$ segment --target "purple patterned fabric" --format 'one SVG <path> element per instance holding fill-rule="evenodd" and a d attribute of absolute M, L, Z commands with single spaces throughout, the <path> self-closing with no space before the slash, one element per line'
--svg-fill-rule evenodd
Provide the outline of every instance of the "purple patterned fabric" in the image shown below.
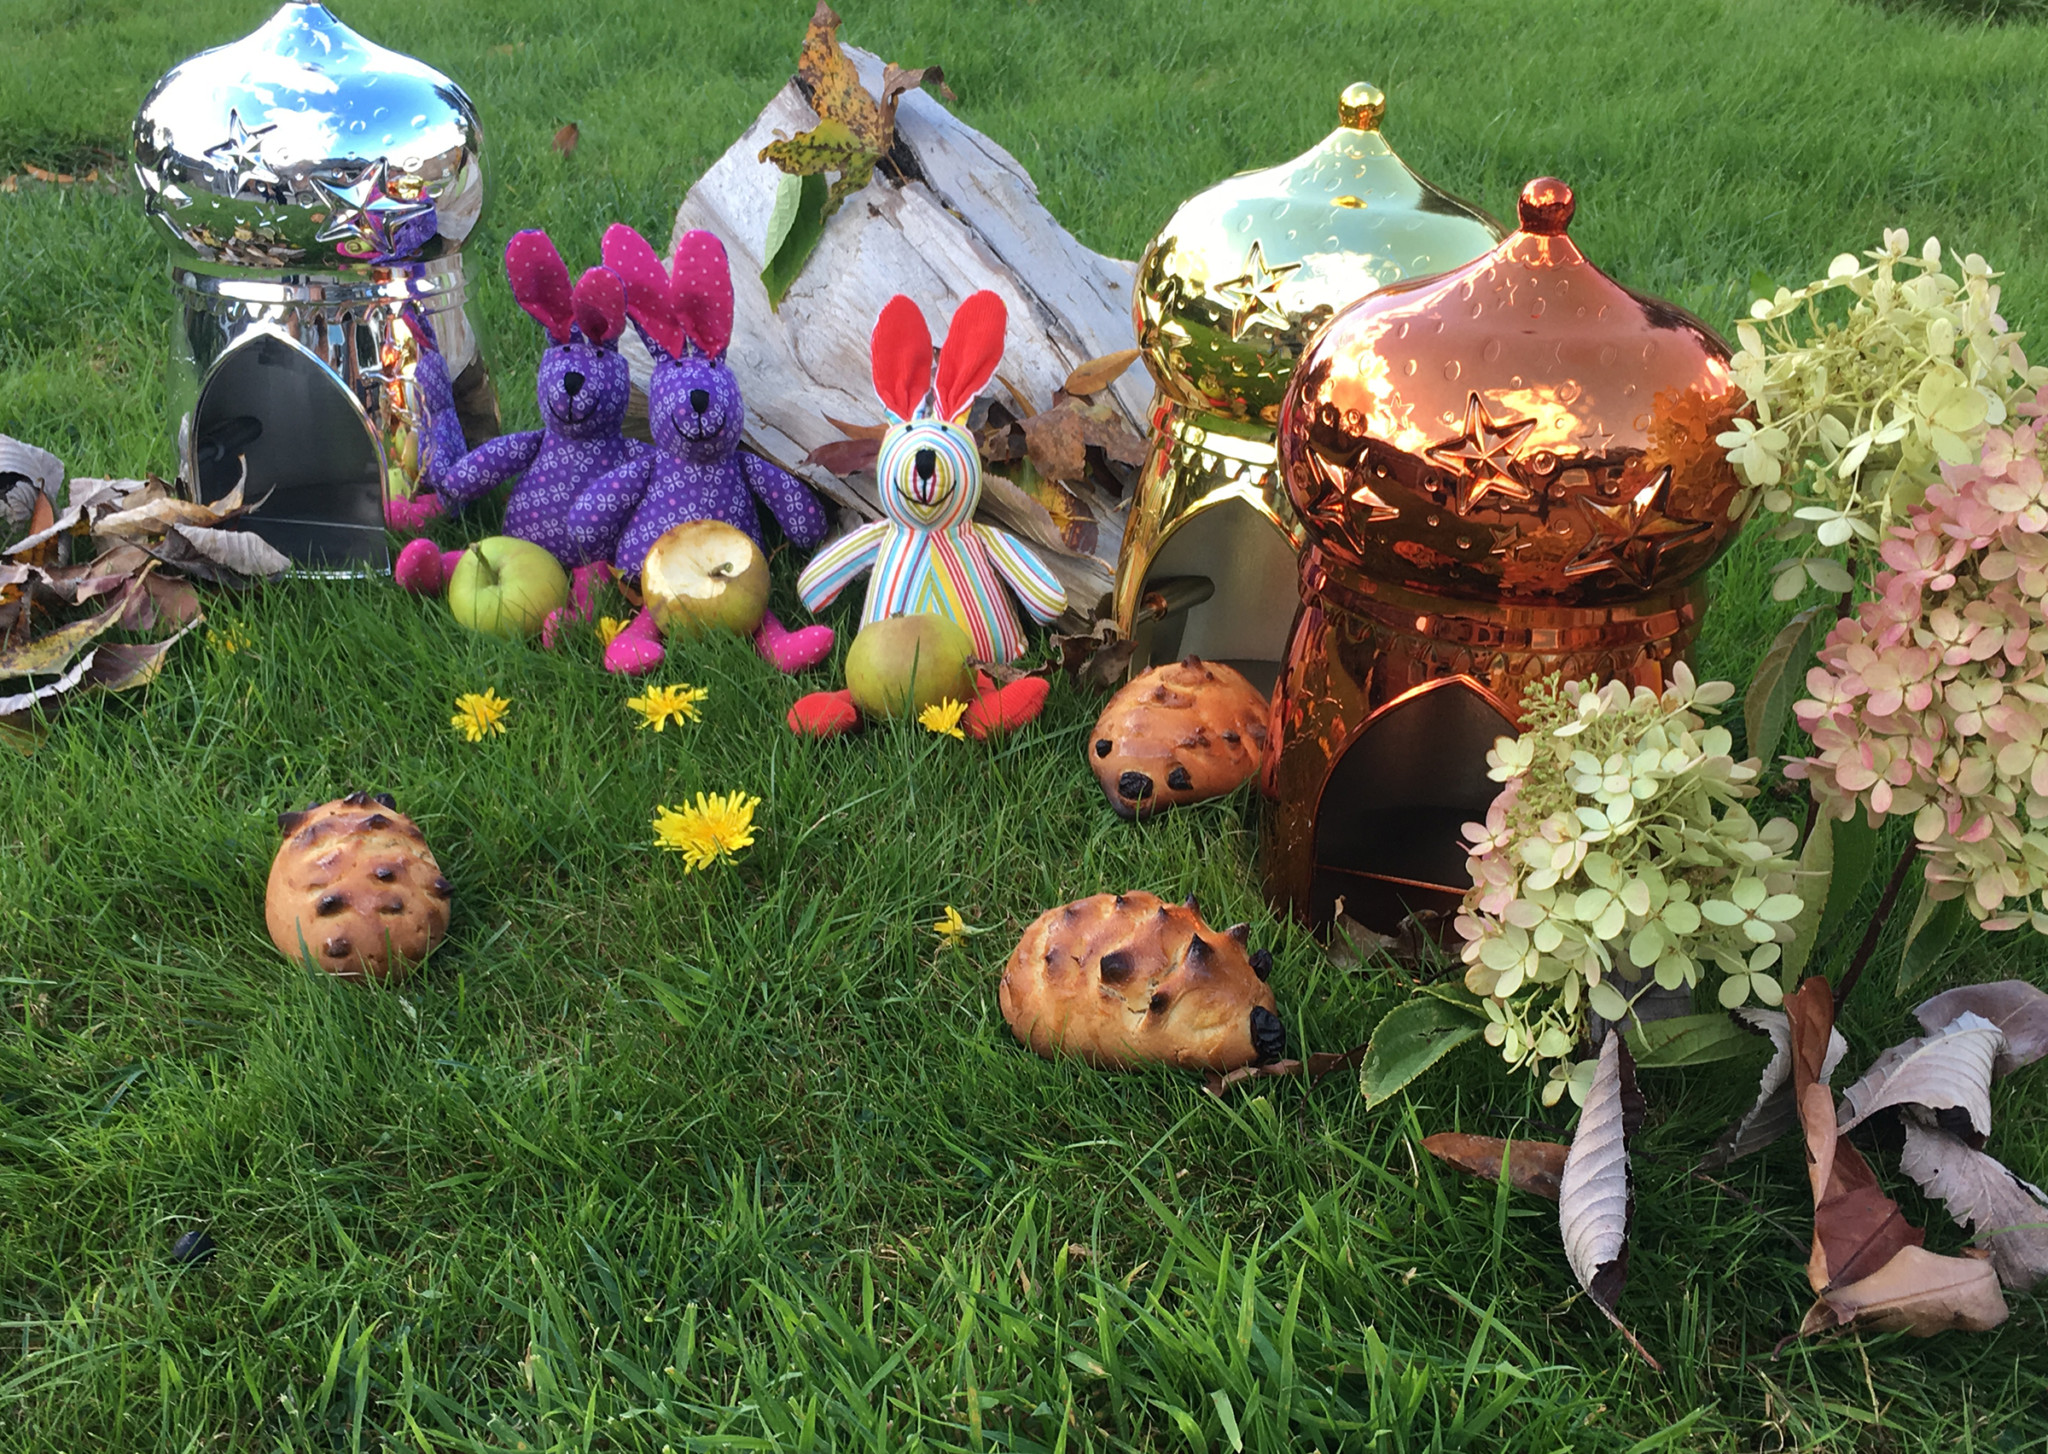
<path fill-rule="evenodd" d="M 681 360 L 664 358 L 659 351 L 650 389 L 650 419 L 657 452 L 636 459 L 591 484 L 569 511 L 568 532 L 574 549 L 593 559 L 615 540 L 609 559 L 620 574 L 637 579 L 649 547 L 669 528 L 695 519 L 723 519 L 759 542 L 763 534 L 755 500 L 767 506 L 792 544 L 807 550 L 823 540 L 827 524 L 822 507 L 803 483 L 776 465 L 739 449 L 745 412 L 736 380 L 725 363 L 687 348 Z"/>
<path fill-rule="evenodd" d="M 587 549 L 580 546 L 569 526 L 571 507 L 585 486 L 631 459 L 648 453 L 646 445 L 622 437 L 630 386 L 627 364 L 614 348 L 594 346 L 579 335 L 566 344 L 552 345 L 544 354 L 538 374 L 537 393 L 545 424 L 542 431 L 510 434 L 488 441 L 439 474 L 435 487 L 454 509 L 464 508 L 506 480 L 519 476 L 505 510 L 504 532 L 542 546 L 567 565 L 605 556 L 609 542 L 595 536 Z"/>

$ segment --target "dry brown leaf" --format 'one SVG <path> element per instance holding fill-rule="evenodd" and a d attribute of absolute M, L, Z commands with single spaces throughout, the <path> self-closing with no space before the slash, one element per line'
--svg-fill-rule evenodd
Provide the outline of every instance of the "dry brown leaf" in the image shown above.
<path fill-rule="evenodd" d="M 1596 1305 L 1650 1368 L 1662 1369 L 1618 1315 L 1617 1304 L 1626 1282 L 1633 1199 L 1628 1145 L 1642 1122 L 1645 1104 L 1636 1086 L 1632 1059 L 1621 1034 L 1607 1034 L 1561 1176 L 1558 1196 L 1560 1234 L 1571 1269 Z"/>
<path fill-rule="evenodd" d="M 36 704 L 59 696 L 75 687 L 91 667 L 97 651 L 87 651 L 71 668 L 55 681 L 20 693 L 0 697 L 0 719 L 25 712 Z"/>
<path fill-rule="evenodd" d="M 882 98 L 883 108 L 893 128 L 897 105 L 902 95 L 920 88 L 931 89 L 948 101 L 957 101 L 957 97 L 945 82 L 942 68 L 935 66 L 904 69 L 891 62 L 885 62 Z"/>
<path fill-rule="evenodd" d="M 1101 690 L 1111 690 L 1125 678 L 1136 644 L 1120 635 L 1113 620 L 1096 621 L 1091 631 L 1069 635 L 1054 634 L 1051 642 L 1060 653 L 1060 669 L 1077 684 L 1091 686 Z"/>
<path fill-rule="evenodd" d="M 48 566 L 54 563 L 58 548 L 56 538 L 63 527 L 59 526 L 53 501 L 47 493 L 38 491 L 32 501 L 28 523 L 30 533 L 10 549 L 10 554 L 19 555 L 25 563 L 34 566 Z"/>
<path fill-rule="evenodd" d="M 2048 1273 L 2048 1194 L 2012 1173 L 2002 1163 L 1945 1130 L 1923 1124 L 1918 1117 L 1905 1117 L 1905 1140 L 1900 1169 L 1915 1180 L 1927 1196 L 1941 1200 L 1957 1224 L 1973 1230 L 1976 1241 L 1988 1251 L 2000 1282 L 2007 1288 L 2026 1292 Z"/>
<path fill-rule="evenodd" d="M 1701 1171 L 1715 1170 L 1769 1145 L 1799 1124 L 1791 1084 L 1791 1059 L 1788 1018 L 1783 1011 L 1748 1007 L 1731 1012 L 1738 1024 L 1770 1039 L 1776 1050 L 1762 1072 L 1756 1099 L 1751 1109 L 1729 1128 L 1700 1162 Z M 1849 1047 L 1838 1031 L 1830 1029 L 1827 1050 L 1817 1076 L 1821 1084 L 1826 1085 Z"/>
<path fill-rule="evenodd" d="M 199 624 L 196 619 L 171 636 L 152 643 L 103 645 L 96 650 L 92 664 L 81 680 L 81 685 L 113 692 L 122 692 L 147 684 L 159 674 L 170 648 Z"/>
<path fill-rule="evenodd" d="M 1952 1112 L 1965 1119 L 1978 1146 L 1990 1132 L 1989 1088 L 1994 1061 L 2005 1046 L 2004 1034 L 1994 1023 L 1966 1011 L 1937 1033 L 1902 1043 L 1882 1053 L 1865 1074 L 1843 1092 L 1836 1129 L 1845 1135 L 1880 1109 L 1910 1105 L 1921 1106 L 1932 1112 Z"/>
<path fill-rule="evenodd" d="M 1922 1338 L 1947 1330 L 1985 1331 L 2000 1325 L 2010 1314 L 1993 1267 L 1986 1254 L 1972 1253 L 1959 1257 L 1940 1256 L 1916 1245 L 1904 1247 L 1878 1271 L 1854 1283 L 1825 1291 L 1803 1319 L 1799 1332 L 1803 1337 L 1857 1320 L 1878 1331 L 1902 1331 Z"/>
<path fill-rule="evenodd" d="M 1813 1243 L 1808 1265 L 1809 1282 L 1819 1297 L 1798 1330 L 1804 1335 L 1859 1320 L 1874 1328 L 1900 1330 L 1923 1336 L 1950 1328 L 1985 1329 L 2005 1320 L 2007 1311 L 1994 1269 L 1987 1260 L 1938 1256 L 1923 1249 L 1924 1233 L 1908 1224 L 1896 1204 L 1883 1193 L 1862 1154 L 1838 1134 L 1833 1095 L 1819 1078 L 1834 1020 L 1833 992 L 1825 977 L 1811 977 L 1786 1001 L 1795 1098 L 1808 1145 L 1809 1177 L 1815 1203 Z"/>
<path fill-rule="evenodd" d="M 131 582 L 121 599 L 94 615 L 72 623 L 34 639 L 22 646 L 0 653 L 0 678 L 61 673 L 78 653 L 119 622 L 133 595 L 140 593 L 140 582 Z"/>
<path fill-rule="evenodd" d="M 1559 1198 L 1561 1179 L 1570 1148 L 1559 1143 L 1495 1138 L 1443 1131 L 1422 1139 L 1422 1146 L 1432 1155 L 1469 1174 L 1487 1180 L 1498 1180 L 1504 1154 L 1507 1160 L 1510 1185 L 1518 1190 L 1556 1202 Z"/>
<path fill-rule="evenodd" d="M 1049 480 L 1076 480 L 1086 477 L 1085 445 L 1081 421 L 1074 411 L 1062 406 L 1055 406 L 1023 420 L 1020 426 L 1024 437 L 1027 457 L 1042 476 Z"/>
<path fill-rule="evenodd" d="M 188 575 L 230 586 L 239 586 L 253 580 L 280 581 L 290 568 L 290 560 L 254 532 L 179 524 L 165 536 L 159 558 Z"/>
<path fill-rule="evenodd" d="M 2024 981 L 2010 980 L 1958 987 L 1935 996 L 1922 1003 L 1914 1012 L 1925 1030 L 1938 1033 L 1965 1012 L 1976 1014 L 1998 1026 L 2005 1037 L 2006 1044 L 1993 1064 L 1994 1077 L 2002 1077 L 2048 1053 L 2048 994 Z"/>
<path fill-rule="evenodd" d="M 564 124 L 555 134 L 552 143 L 553 150 L 559 154 L 566 157 L 574 152 L 580 140 L 580 129 L 574 121 Z"/>
<path fill-rule="evenodd" d="M 802 463 L 818 465 L 842 478 L 858 473 L 874 469 L 880 448 L 879 440 L 854 438 L 827 442 L 808 453 Z"/>
<path fill-rule="evenodd" d="M 1140 349 L 1132 348 L 1115 352 L 1085 361 L 1072 371 L 1062 386 L 1062 393 L 1075 396 L 1085 396 L 1097 393 L 1114 382 L 1142 355 Z"/>

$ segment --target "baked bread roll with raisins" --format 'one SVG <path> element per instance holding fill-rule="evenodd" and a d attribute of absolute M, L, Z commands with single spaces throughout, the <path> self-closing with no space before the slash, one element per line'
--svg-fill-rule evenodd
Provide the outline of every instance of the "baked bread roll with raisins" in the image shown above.
<path fill-rule="evenodd" d="M 324 970 L 343 977 L 382 980 L 400 977 L 445 938 L 449 926 L 451 889 L 416 824 L 396 809 L 391 796 L 360 793 L 279 816 L 285 839 L 272 864 L 266 894 L 266 921 L 273 943 L 286 958 L 298 962 L 308 956 Z"/>

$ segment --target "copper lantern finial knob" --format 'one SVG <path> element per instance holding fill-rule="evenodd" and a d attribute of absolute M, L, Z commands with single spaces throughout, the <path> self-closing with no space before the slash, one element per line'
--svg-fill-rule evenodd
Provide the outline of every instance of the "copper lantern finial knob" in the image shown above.
<path fill-rule="evenodd" d="M 1541 235 L 1560 235 L 1565 233 L 1575 210 L 1575 198 L 1570 186 L 1562 180 L 1552 177 L 1541 177 L 1527 183 L 1518 197 L 1518 223 L 1522 232 Z"/>
<path fill-rule="evenodd" d="M 1384 118 L 1386 104 L 1385 93 L 1370 82 L 1355 82 L 1344 88 L 1339 99 L 1340 124 L 1345 128 L 1362 131 L 1376 131 Z"/>

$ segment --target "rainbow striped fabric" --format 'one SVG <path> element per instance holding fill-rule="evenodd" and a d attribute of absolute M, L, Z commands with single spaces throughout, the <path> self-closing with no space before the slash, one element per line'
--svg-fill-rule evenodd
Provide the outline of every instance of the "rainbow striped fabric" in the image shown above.
<path fill-rule="evenodd" d="M 878 489 L 887 520 L 867 524 L 818 550 L 801 574 L 797 585 L 804 604 L 814 612 L 838 596 L 861 572 L 872 570 L 862 621 L 864 625 L 899 614 L 930 613 L 948 616 L 969 632 L 978 658 L 992 662 L 1011 661 L 1026 649 L 1022 630 L 1005 592 L 1006 585 L 1037 621 L 1049 621 L 1066 608 L 1064 589 L 1030 547 L 1008 533 L 972 520 L 981 491 L 980 462 L 971 437 L 957 425 L 921 420 L 892 429 L 877 460 Z M 919 474 L 920 453 L 928 473 Z"/>

